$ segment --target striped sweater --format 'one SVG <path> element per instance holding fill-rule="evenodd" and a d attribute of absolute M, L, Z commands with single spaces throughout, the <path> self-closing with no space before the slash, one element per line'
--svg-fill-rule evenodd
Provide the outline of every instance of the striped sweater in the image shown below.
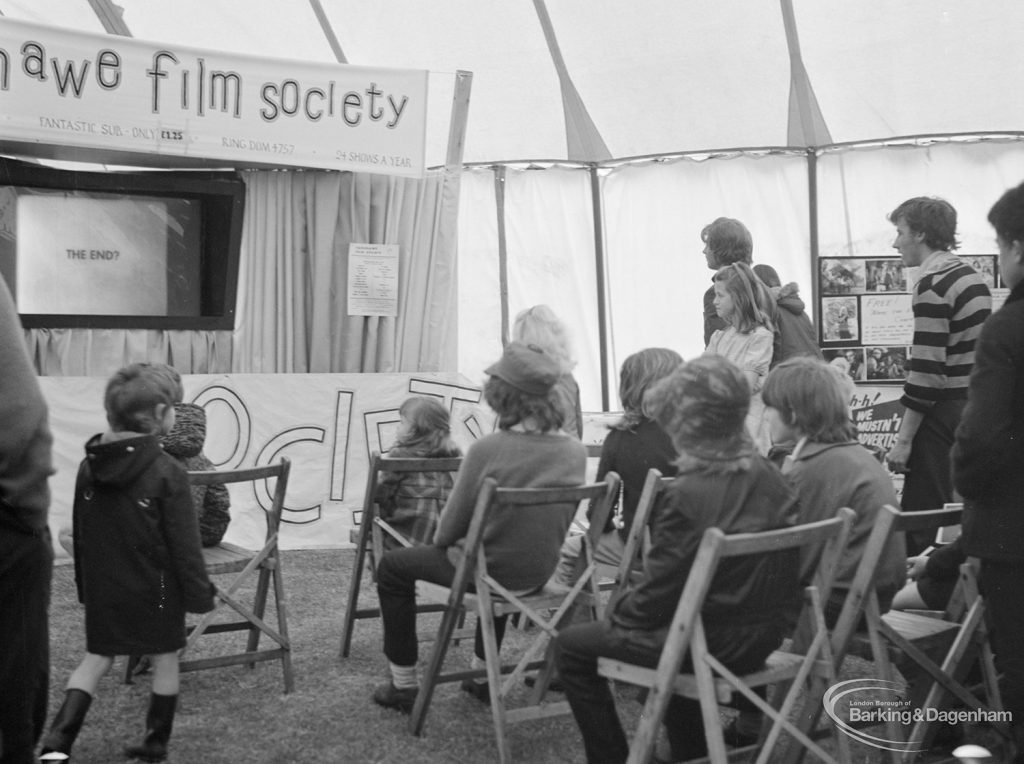
<path fill-rule="evenodd" d="M 991 296 L 988 288 L 978 274 L 958 257 L 948 252 L 935 254 L 932 260 L 923 264 L 921 277 L 915 287 L 912 302 L 914 321 L 913 345 L 902 402 L 908 408 L 925 413 L 938 401 L 966 399 L 969 376 L 974 364 L 975 344 L 985 320 L 991 313 Z"/>

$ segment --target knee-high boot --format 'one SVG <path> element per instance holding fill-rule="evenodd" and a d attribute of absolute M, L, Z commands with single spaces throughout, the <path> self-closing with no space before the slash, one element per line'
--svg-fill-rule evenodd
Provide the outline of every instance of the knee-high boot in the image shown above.
<path fill-rule="evenodd" d="M 127 747 L 125 751 L 126 755 L 147 762 L 160 762 L 165 760 L 167 755 L 167 745 L 172 729 L 178 695 L 160 695 L 153 692 L 150 696 L 150 703 L 147 716 L 145 737 L 141 745 Z"/>
<path fill-rule="evenodd" d="M 70 757 L 70 752 L 92 701 L 92 694 L 80 689 L 68 689 L 63 702 L 54 719 L 48 732 L 43 738 L 40 756 L 41 761 L 67 761 Z"/>

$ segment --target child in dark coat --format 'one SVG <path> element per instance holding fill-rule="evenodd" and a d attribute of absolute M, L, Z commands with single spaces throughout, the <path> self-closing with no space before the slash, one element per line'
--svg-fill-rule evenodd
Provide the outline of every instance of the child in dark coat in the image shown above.
<path fill-rule="evenodd" d="M 178 463 L 163 451 L 159 440 L 174 424 L 173 387 L 164 371 L 150 364 L 133 364 L 118 371 L 107 384 L 104 401 L 110 430 L 90 438 L 77 476 L 73 509 L 76 583 L 80 601 L 85 604 L 86 655 L 69 679 L 65 699 L 43 741 L 42 761 L 67 760 L 101 677 L 110 669 L 114 655 L 151 655 L 153 682 L 143 744 L 126 748 L 126 755 L 146 761 L 165 760 L 179 691 L 178 651 L 186 645 L 185 612 L 204 613 L 214 608 L 214 588 L 207 575 L 201 551 L 198 522 L 192 505 L 187 475 Z"/>

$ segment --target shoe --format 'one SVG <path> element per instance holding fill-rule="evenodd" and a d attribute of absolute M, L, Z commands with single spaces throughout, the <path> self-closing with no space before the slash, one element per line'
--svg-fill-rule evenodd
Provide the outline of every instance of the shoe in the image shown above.
<path fill-rule="evenodd" d="M 464 679 L 460 686 L 462 690 L 479 701 L 490 706 L 489 684 L 486 682 L 478 682 L 472 679 Z"/>
<path fill-rule="evenodd" d="M 758 741 L 760 735 L 740 732 L 735 717 L 724 725 L 722 731 L 724 741 L 727 746 L 735 748 L 742 748 L 755 745 Z"/>
<path fill-rule="evenodd" d="M 405 714 L 411 713 L 418 693 L 418 687 L 404 688 L 398 688 L 390 681 L 379 686 L 374 690 L 372 698 L 375 703 L 383 707 L 396 709 Z"/>
<path fill-rule="evenodd" d="M 557 676 L 554 676 L 550 681 L 546 690 L 553 692 L 564 693 L 565 689 L 563 684 Z M 529 675 L 524 677 L 524 681 L 525 685 L 532 688 L 536 685 L 537 679 L 535 675 Z"/>
<path fill-rule="evenodd" d="M 172 731 L 178 695 L 163 695 L 151 693 L 149 707 L 146 720 L 146 730 L 142 744 L 126 747 L 124 751 L 126 756 L 146 762 L 162 762 L 167 759 L 168 743 Z"/>
<path fill-rule="evenodd" d="M 66 761 L 70 759 L 71 749 L 80 730 L 92 701 L 92 695 L 80 689 L 68 689 L 65 694 L 65 698 L 53 721 L 48 733 L 42 740 L 40 761 Z"/>

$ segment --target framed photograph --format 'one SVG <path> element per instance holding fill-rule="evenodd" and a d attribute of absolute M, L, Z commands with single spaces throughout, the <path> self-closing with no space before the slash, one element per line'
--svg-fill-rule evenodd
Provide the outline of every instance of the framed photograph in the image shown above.
<path fill-rule="evenodd" d="M 864 260 L 852 258 L 821 258 L 820 263 L 820 281 L 821 293 L 825 295 L 835 295 L 856 294 L 864 291 L 865 283 Z"/>
<path fill-rule="evenodd" d="M 996 272 L 997 268 L 996 262 L 998 257 L 992 255 L 960 255 L 961 260 L 972 267 L 981 277 L 990 290 L 996 288 L 997 284 Z"/>
<path fill-rule="evenodd" d="M 906 368 L 910 350 L 904 346 L 875 346 L 865 348 L 865 379 L 869 382 L 903 382 L 906 378 Z"/>
<path fill-rule="evenodd" d="M 821 299 L 822 311 L 822 338 L 824 342 L 857 342 L 860 337 L 858 302 L 857 297 L 825 297 Z"/>
<path fill-rule="evenodd" d="M 904 266 L 901 260 L 896 259 L 865 260 L 865 291 L 870 292 L 907 292 L 908 288 Z"/>
<path fill-rule="evenodd" d="M 864 364 L 864 348 L 834 348 L 823 350 L 823 355 L 826 361 L 842 371 L 854 381 L 864 381 L 866 372 Z"/>

